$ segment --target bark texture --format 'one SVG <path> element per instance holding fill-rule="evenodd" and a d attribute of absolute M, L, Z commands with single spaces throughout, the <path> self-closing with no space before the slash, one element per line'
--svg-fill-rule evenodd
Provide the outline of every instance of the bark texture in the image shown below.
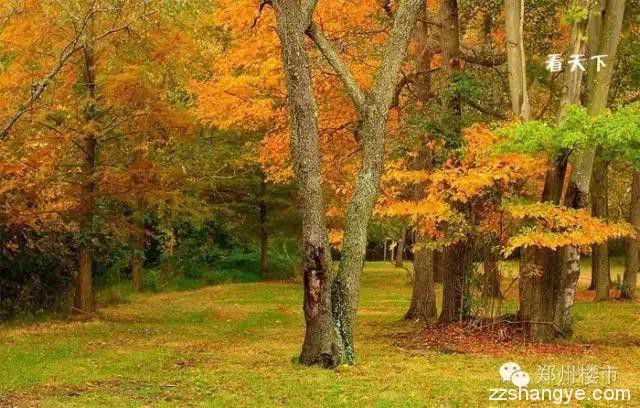
<path fill-rule="evenodd" d="M 413 263 L 414 267 L 414 282 L 410 306 L 405 315 L 405 320 L 421 320 L 427 323 L 435 322 L 437 315 L 435 297 L 434 272 L 434 251 L 423 247 L 420 247 L 415 250 Z"/>
<path fill-rule="evenodd" d="M 380 178 L 383 170 L 385 127 L 400 78 L 400 70 L 404 61 L 412 31 L 415 25 L 420 8 L 424 6 L 424 0 L 405 0 L 400 3 L 394 17 L 394 21 L 389 37 L 382 54 L 382 62 L 374 75 L 371 91 L 366 93 L 362 91 L 350 72 L 333 47 L 317 26 L 311 25 L 308 32 L 327 61 L 341 78 L 345 88 L 358 111 L 360 122 L 357 132 L 362 153 L 362 163 L 357 175 L 354 192 L 347 209 L 341 260 L 333 289 L 334 320 L 338 324 L 343 346 L 343 362 L 350 364 L 355 363 L 354 334 L 360 289 L 361 276 L 367 243 L 367 229 L 378 194 Z"/>
<path fill-rule="evenodd" d="M 498 299 L 502 297 L 500 283 L 500 272 L 499 265 L 500 255 L 498 251 L 490 247 L 487 247 L 484 252 L 483 267 L 484 271 L 482 287 L 482 293 L 485 298 L 494 298 Z"/>
<path fill-rule="evenodd" d="M 467 317 L 468 313 L 467 297 L 468 289 L 466 279 L 469 272 L 470 258 L 470 250 L 466 241 L 462 241 L 453 244 L 444 249 L 443 254 L 445 261 L 442 308 L 439 318 L 439 323 L 451 323 L 461 321 Z"/>
<path fill-rule="evenodd" d="M 625 260 L 625 267 L 621 297 L 627 299 L 632 299 L 636 297 L 637 283 L 637 278 L 639 266 L 639 259 L 640 241 L 636 238 L 629 238 L 627 242 Z M 632 185 L 630 211 L 630 223 L 640 230 L 640 172 L 636 170 L 633 174 Z"/>
<path fill-rule="evenodd" d="M 297 0 L 274 0 L 272 4 L 276 12 L 277 30 L 281 44 L 281 50 L 288 95 L 291 123 L 291 149 L 302 213 L 302 266 L 304 285 L 304 311 L 306 327 L 305 337 L 300 357 L 301 363 L 307 365 L 320 365 L 327 368 L 335 367 L 340 363 L 342 350 L 341 341 L 333 324 L 331 291 L 332 283 L 331 259 L 324 217 L 324 202 L 321 183 L 320 162 L 317 122 L 318 113 L 315 97 L 313 93 L 310 67 L 304 44 L 305 33 L 310 16 L 305 13 Z"/>
<path fill-rule="evenodd" d="M 524 0 L 505 0 L 505 25 L 508 80 L 513 115 L 528 120 L 531 115 L 531 111 L 528 94 L 526 74 L 526 63 L 523 36 L 524 6 Z"/>

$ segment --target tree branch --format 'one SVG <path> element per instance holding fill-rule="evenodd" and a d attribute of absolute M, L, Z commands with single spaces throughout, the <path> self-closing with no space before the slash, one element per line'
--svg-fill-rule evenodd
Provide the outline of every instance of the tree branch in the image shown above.
<path fill-rule="evenodd" d="M 303 26 L 305 31 L 311 26 L 312 22 L 313 15 L 315 11 L 318 1 L 319 0 L 307 0 L 307 2 L 303 9 Z"/>
<path fill-rule="evenodd" d="M 316 24 L 312 22 L 307 31 L 308 36 L 312 39 L 320 51 L 327 61 L 340 77 L 347 92 L 359 112 L 363 113 L 366 105 L 366 98 L 364 93 L 350 71 L 333 46 L 330 41 Z"/>
<path fill-rule="evenodd" d="M 462 58 L 467 62 L 473 64 L 488 67 L 493 67 L 505 64 L 507 60 L 506 54 L 491 55 L 487 55 L 466 53 L 463 52 Z"/>
<path fill-rule="evenodd" d="M 481 105 L 469 97 L 463 96 L 462 98 L 465 103 L 477 110 L 488 115 L 495 117 L 502 120 L 506 120 L 507 118 L 505 114 L 489 107 L 486 107 Z"/>
<path fill-rule="evenodd" d="M 20 105 L 15 113 L 10 117 L 0 132 L 0 141 L 6 139 L 11 129 L 22 116 L 33 108 L 33 104 L 38 101 L 44 92 L 67 62 L 73 55 L 84 48 L 84 43 L 81 42 L 80 39 L 86 29 L 89 17 L 95 12 L 92 10 L 85 16 L 81 27 L 72 40 L 62 49 L 58 61 L 44 78 L 38 82 L 30 97 L 25 104 Z M 101 40 L 113 34 L 123 31 L 130 32 L 130 22 L 121 27 L 109 29 L 95 39 L 97 41 Z"/>
<path fill-rule="evenodd" d="M 373 95 L 378 106 L 388 108 L 392 103 L 400 70 L 407 52 L 407 48 L 417 16 L 420 7 L 424 5 L 424 0 L 403 0 L 400 4 L 395 14 L 393 26 L 383 53 L 382 62 L 374 76 L 373 87 Z"/>

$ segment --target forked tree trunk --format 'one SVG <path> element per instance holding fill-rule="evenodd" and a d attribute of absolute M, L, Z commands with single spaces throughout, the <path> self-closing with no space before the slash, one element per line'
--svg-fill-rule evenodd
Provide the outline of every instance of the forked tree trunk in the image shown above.
<path fill-rule="evenodd" d="M 609 297 L 610 281 L 610 266 L 608 242 L 592 245 L 592 277 L 594 281 L 594 288 L 596 291 L 596 301 L 604 300 Z M 596 217 L 604 219 L 608 218 L 608 162 L 601 159 L 596 159 L 594 165 L 591 186 L 592 215 Z"/>
<path fill-rule="evenodd" d="M 606 109 L 609 91 L 614 68 L 624 13 L 625 4 L 624 0 L 598 0 L 595 4 L 596 8 L 589 13 L 588 26 L 588 50 L 590 55 L 607 55 L 608 64 L 596 73 L 596 64 L 589 64 L 589 70 L 586 100 L 586 106 L 590 115 L 594 116 L 599 114 Z M 580 257 L 579 248 L 572 246 L 560 249 L 557 301 L 555 316 L 555 325 L 563 337 L 570 337 L 573 332 L 572 310 L 580 271 L 579 261 Z M 583 146 L 575 155 L 573 166 L 565 200 L 565 205 L 570 208 L 581 209 L 586 207 L 589 193 L 595 155 L 595 147 L 589 146 Z"/>
<path fill-rule="evenodd" d="M 317 121 L 318 113 L 315 97 L 313 93 L 311 72 L 304 42 L 306 31 L 310 17 L 305 14 L 297 0 L 273 0 L 272 4 L 276 12 L 277 30 L 281 45 L 281 52 L 288 95 L 288 99 L 291 122 L 291 150 L 302 213 L 302 269 L 304 285 L 304 303 L 303 307 L 306 326 L 305 336 L 299 361 L 306 365 L 320 365 L 326 368 L 336 367 L 341 362 L 342 344 L 333 322 L 332 311 L 332 277 L 331 259 L 324 216 L 325 209 L 321 183 L 320 160 Z"/>
<path fill-rule="evenodd" d="M 363 92 L 349 70 L 331 44 L 316 25 L 312 25 L 307 32 L 334 70 L 339 74 L 348 93 L 358 111 L 360 122 L 357 132 L 362 152 L 362 163 L 357 175 L 354 192 L 347 209 L 341 260 L 333 289 L 334 319 L 338 325 L 343 345 L 343 361 L 348 364 L 355 364 L 354 333 L 359 296 L 361 277 L 365 256 L 367 240 L 367 229 L 374 206 L 377 199 L 380 179 L 383 169 L 385 130 L 390 108 L 393 104 L 396 88 L 400 80 L 400 71 L 404 61 L 411 36 L 420 8 L 424 6 L 424 0 L 405 0 L 399 3 L 389 37 L 382 53 L 382 61 L 373 78 L 371 92 Z"/>
<path fill-rule="evenodd" d="M 427 323 L 431 323 L 437 319 L 437 315 L 435 297 L 434 272 L 434 250 L 419 246 L 423 239 L 417 239 L 418 247 L 414 252 L 414 282 L 410 306 L 404 317 L 407 320 L 421 320 Z"/>
<path fill-rule="evenodd" d="M 639 266 L 639 260 L 640 240 L 636 237 L 627 239 L 625 262 L 625 267 L 623 285 L 621 292 L 621 297 L 627 299 L 631 299 L 635 298 L 637 287 L 637 278 Z M 634 171 L 631 190 L 630 217 L 629 222 L 640 231 L 640 171 Z"/>

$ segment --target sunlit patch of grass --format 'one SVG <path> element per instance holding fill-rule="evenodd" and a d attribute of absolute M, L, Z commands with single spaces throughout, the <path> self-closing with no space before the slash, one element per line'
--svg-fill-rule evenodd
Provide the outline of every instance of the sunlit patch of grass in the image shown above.
<path fill-rule="evenodd" d="M 358 329 L 358 364 L 354 367 L 340 367 L 333 371 L 303 367 L 296 363 L 304 330 L 301 284 L 290 282 L 227 284 L 191 291 L 156 294 L 132 294 L 129 303 L 102 308 L 96 319 L 87 322 L 59 321 L 34 324 L 0 326 L 0 405 L 59 407 L 126 406 L 289 406 L 293 407 L 342 406 L 402 407 L 437 406 L 488 406 L 489 388 L 500 386 L 497 369 L 505 360 L 504 356 L 441 353 L 436 350 L 403 350 L 395 346 L 388 334 L 417 329 L 419 324 L 399 321 L 411 297 L 406 272 L 387 263 L 370 263 L 365 270 Z M 617 387 L 631 389 L 635 405 L 639 403 L 640 347 L 631 340 L 639 340 L 640 304 L 628 302 L 598 302 L 582 301 L 576 305 L 576 341 L 598 343 L 597 353 L 582 356 L 536 355 L 516 352 L 508 358 L 518 362 L 534 376 L 539 364 L 571 365 L 610 364 L 619 368 Z"/>

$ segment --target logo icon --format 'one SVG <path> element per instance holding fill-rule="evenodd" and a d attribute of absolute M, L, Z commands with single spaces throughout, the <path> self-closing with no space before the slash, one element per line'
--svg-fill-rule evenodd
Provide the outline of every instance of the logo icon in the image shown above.
<path fill-rule="evenodd" d="M 527 387 L 530 382 L 530 376 L 528 373 L 521 369 L 520 365 L 514 362 L 506 362 L 501 366 L 499 370 L 499 374 L 503 382 L 510 382 L 518 388 Z"/>

